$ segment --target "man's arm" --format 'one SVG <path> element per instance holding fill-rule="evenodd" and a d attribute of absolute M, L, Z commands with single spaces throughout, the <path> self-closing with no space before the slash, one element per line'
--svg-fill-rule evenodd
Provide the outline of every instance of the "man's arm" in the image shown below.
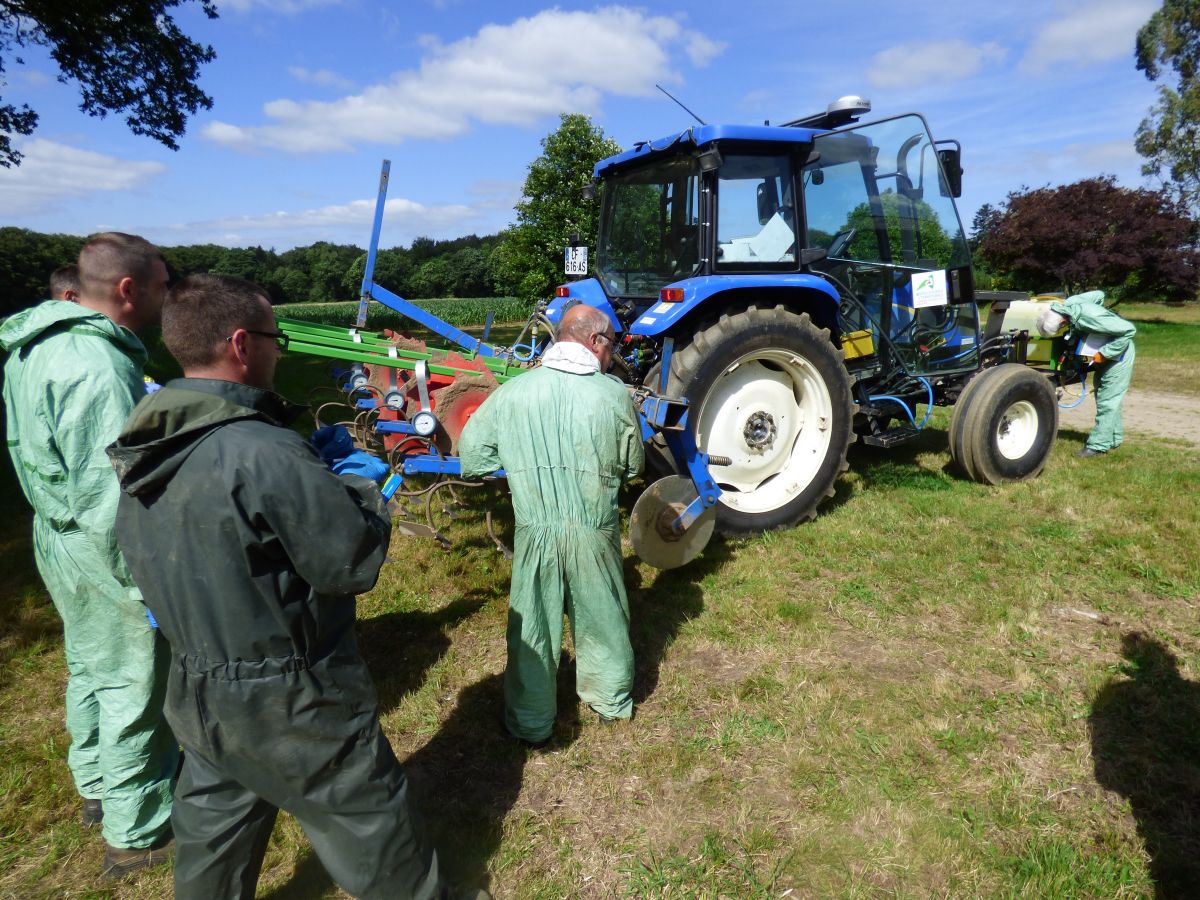
<path fill-rule="evenodd" d="M 497 399 L 498 394 L 493 392 L 474 413 L 468 421 L 460 437 L 458 446 L 462 475 L 466 477 L 479 477 L 491 474 L 502 467 L 498 447 L 499 434 L 498 419 L 502 402 Z"/>
<path fill-rule="evenodd" d="M 392 524 L 382 496 L 370 480 L 351 475 L 334 475 L 300 436 L 281 429 L 284 439 L 266 444 L 270 458 L 260 457 L 248 462 L 248 477 L 241 502 L 255 525 L 260 516 L 270 531 L 276 534 L 296 572 L 319 593 L 334 596 L 365 593 L 374 586 L 388 549 Z M 244 427 L 273 427 L 256 423 Z"/>
<path fill-rule="evenodd" d="M 643 470 L 645 459 L 645 452 L 638 415 L 630 394 L 622 387 L 623 406 L 621 410 L 621 440 L 623 452 L 623 467 L 622 482 L 628 482 L 639 475 Z"/>
<path fill-rule="evenodd" d="M 76 524 L 107 562 L 112 573 L 123 584 L 133 587 L 133 580 L 118 547 L 115 523 L 120 490 L 118 480 L 104 449 L 117 437 L 137 401 L 132 388 L 140 379 L 137 365 L 121 354 L 113 358 L 111 365 L 95 366 L 47 389 L 47 412 L 66 474 L 69 505 Z"/>

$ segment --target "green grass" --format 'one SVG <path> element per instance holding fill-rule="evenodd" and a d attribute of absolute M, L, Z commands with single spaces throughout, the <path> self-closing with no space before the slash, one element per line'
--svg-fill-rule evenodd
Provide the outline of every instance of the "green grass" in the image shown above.
<path fill-rule="evenodd" d="M 1180 306 L 1140 303 L 1136 304 L 1121 304 L 1115 310 L 1136 325 L 1138 330 L 1135 340 L 1137 355 L 1133 375 L 1133 387 L 1139 389 L 1200 396 L 1200 380 L 1197 376 L 1197 349 L 1200 345 L 1200 302 Z"/>
<path fill-rule="evenodd" d="M 1061 436 L 1045 473 L 1031 483 L 992 488 L 966 482 L 949 468 L 943 413 L 916 443 L 887 452 L 856 445 L 835 496 L 812 524 L 751 539 L 715 540 L 698 561 L 663 574 L 628 558 L 626 565 L 637 666 L 634 722 L 605 728 L 574 701 L 569 654 L 560 676 L 560 714 L 549 752 L 526 752 L 497 733 L 509 564 L 491 546 L 473 494 L 447 528 L 452 548 L 397 536 L 377 587 L 359 601 L 359 637 L 379 690 L 384 728 L 405 766 L 446 870 L 460 884 L 486 883 L 501 897 L 1101 897 L 1184 896 L 1200 879 L 1195 813 L 1200 807 L 1200 459 L 1177 447 L 1140 439 L 1100 462 L 1074 459 L 1081 435 Z M 98 885 L 99 839 L 76 825 L 77 803 L 67 770 L 61 705 L 65 674 L 57 623 L 32 568 L 28 512 L 7 471 L 0 483 L 0 563 L 7 575 L 0 601 L 0 896 L 160 898 L 169 892 L 169 873 L 154 871 L 111 890 Z M 293 819 L 282 817 L 270 844 L 260 897 L 338 897 Z M 297 400 L 326 378 L 327 362 L 288 355 L 280 366 L 279 387 Z M 1156 363 L 1160 344 L 1139 345 L 1139 365 Z"/>

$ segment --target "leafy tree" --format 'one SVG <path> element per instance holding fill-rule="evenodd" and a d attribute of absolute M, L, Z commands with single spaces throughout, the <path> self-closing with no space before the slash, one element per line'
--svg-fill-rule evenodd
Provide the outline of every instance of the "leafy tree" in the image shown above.
<path fill-rule="evenodd" d="M 905 210 L 905 218 L 915 218 L 919 226 L 919 251 L 920 259 L 935 260 L 941 268 L 959 265 L 966 261 L 956 258 L 956 244 L 946 232 L 934 211 L 925 201 L 908 201 L 894 191 L 889 189 L 881 193 L 879 199 L 888 236 L 891 261 L 901 263 L 914 261 L 906 258 L 901 226 L 901 208 Z M 857 233 L 848 250 L 848 257 L 860 260 L 877 260 L 882 258 L 876 231 L 876 214 L 867 203 L 861 203 L 850 212 L 841 230 L 855 229 Z"/>
<path fill-rule="evenodd" d="M 226 248 L 221 256 L 209 270 L 214 273 L 236 276 L 261 285 L 267 282 L 276 265 L 275 254 L 258 246 L 251 248 Z"/>
<path fill-rule="evenodd" d="M 542 154 L 530 164 L 521 199 L 516 206 L 517 222 L 509 231 L 498 260 L 499 282 L 518 297 L 534 300 L 546 297 L 563 277 L 561 267 L 563 248 L 568 246 L 571 234 L 576 231 L 584 241 L 594 241 L 598 224 L 598 206 L 582 199 L 582 188 L 591 181 L 594 165 L 601 159 L 619 152 L 620 148 L 583 114 L 563 114 L 558 128 L 541 141 Z"/>
<path fill-rule="evenodd" d="M 983 240 L 993 228 L 1001 212 L 996 207 L 989 203 L 984 203 L 976 212 L 972 220 L 971 234 L 967 242 L 973 254 L 977 252 Z"/>
<path fill-rule="evenodd" d="M 198 245 L 188 245 L 160 248 L 173 278 L 179 278 L 186 275 L 213 271 L 228 252 L 228 248 L 214 244 L 202 244 Z"/>
<path fill-rule="evenodd" d="M 60 0 L 0 0 L 0 77 L 4 74 L 6 58 L 22 65 L 23 59 L 16 54 L 31 46 L 47 47 L 59 70 L 59 82 L 77 82 L 81 93 L 80 109 L 91 116 L 105 117 L 109 112 L 126 112 L 126 122 L 132 133 L 148 136 L 173 149 L 179 149 L 176 140 L 185 133 L 187 115 L 212 107 L 212 99 L 197 87 L 200 66 L 216 58 L 212 48 L 190 40 L 177 26 L 169 11 L 187 0 L 113 0 L 109 2 L 64 2 Z M 12 147 L 10 134 L 30 135 L 37 126 L 38 114 L 26 104 L 0 103 L 0 166 L 19 164 L 22 155 Z M 210 19 L 218 16 L 213 0 L 196 0 Z"/>
<path fill-rule="evenodd" d="M 346 274 L 361 253 L 361 249 L 352 245 L 339 245 L 326 242 L 317 242 L 305 249 L 305 254 L 310 281 L 309 293 L 306 299 L 318 302 L 353 299 L 359 294 L 357 289 L 349 293 L 344 292 L 343 285 Z"/>
<path fill-rule="evenodd" d="M 79 236 L 56 234 L 49 235 L 15 227 L 2 227 L 0 231 L 0 316 L 7 315 L 48 298 L 48 277 L 52 271 L 77 259 L 84 240 Z"/>
<path fill-rule="evenodd" d="M 1160 295 L 1163 299 L 1194 298 L 1200 276 L 1200 224 L 1188 216 L 1183 204 L 1162 191 L 1118 187 L 1112 175 L 1086 179 L 1069 185 L 1010 193 L 982 241 L 980 252 L 985 261 L 997 271 L 1011 273 L 1018 289 L 1045 290 L 1061 287 L 1072 293 L 1089 286 L 1118 286 L 1135 277 L 1139 290 Z"/>
<path fill-rule="evenodd" d="M 413 267 L 409 250 L 402 247 L 382 249 L 377 252 L 373 277 L 375 283 L 402 297 L 406 296 Z M 367 254 L 362 252 L 348 269 L 343 279 L 343 291 L 346 296 L 357 299 L 359 295 L 366 264 Z"/>
<path fill-rule="evenodd" d="M 1147 160 L 1143 167 L 1143 174 L 1160 178 L 1169 183 L 1176 196 L 1189 206 L 1193 213 L 1200 213 L 1200 4 L 1194 0 L 1164 0 L 1163 5 L 1138 32 L 1136 44 L 1136 66 L 1149 80 L 1157 82 L 1166 77 L 1165 69 L 1169 67 L 1177 78 L 1177 85 L 1159 84 L 1159 100 L 1140 125 L 1135 136 L 1135 148 Z"/>

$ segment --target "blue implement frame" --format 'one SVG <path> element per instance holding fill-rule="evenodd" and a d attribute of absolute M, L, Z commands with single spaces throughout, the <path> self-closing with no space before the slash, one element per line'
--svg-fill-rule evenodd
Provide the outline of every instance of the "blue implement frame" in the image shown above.
<path fill-rule="evenodd" d="M 382 164 L 371 238 L 360 293 L 360 300 L 355 327 L 365 328 L 369 302 L 373 299 L 409 318 L 438 335 L 478 355 L 492 357 L 500 355 L 497 349 L 448 323 L 431 313 L 375 283 L 373 278 L 386 203 L 387 190 L 390 177 L 390 160 L 385 159 Z"/>

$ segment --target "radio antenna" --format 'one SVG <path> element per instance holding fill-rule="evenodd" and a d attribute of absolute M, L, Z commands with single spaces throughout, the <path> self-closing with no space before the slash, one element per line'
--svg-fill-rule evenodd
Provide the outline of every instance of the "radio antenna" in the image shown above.
<path fill-rule="evenodd" d="M 656 83 L 655 87 L 663 93 L 690 115 L 702 126 L 708 124 L 691 110 L 677 98 L 660 85 Z"/>

